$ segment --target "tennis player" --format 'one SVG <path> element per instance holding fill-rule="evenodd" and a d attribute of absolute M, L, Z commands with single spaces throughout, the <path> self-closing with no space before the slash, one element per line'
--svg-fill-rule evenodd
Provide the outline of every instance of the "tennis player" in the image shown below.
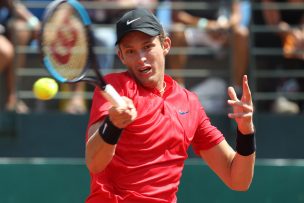
<path fill-rule="evenodd" d="M 91 191 L 86 203 L 92 203 L 137 202 L 141 203 L 160 202 L 177 203 L 176 195 L 188 149 L 191 144 L 195 151 L 222 180 L 229 187 L 234 190 L 243 191 L 248 190 L 253 177 L 255 157 L 255 146 L 253 116 L 253 106 L 247 76 L 243 76 L 243 94 L 241 100 L 237 98 L 234 88 L 228 87 L 229 98 L 228 102 L 233 108 L 233 113 L 228 113 L 229 117 L 235 119 L 237 126 L 236 152 L 229 146 L 221 132 L 211 124 L 196 95 L 183 88 L 169 76 L 165 74 L 165 57 L 169 52 L 171 44 L 170 38 L 166 36 L 162 27 L 157 18 L 151 13 L 143 9 L 128 11 L 116 24 L 117 32 L 117 52 L 121 61 L 127 68 L 126 72 L 108 74 L 105 79 L 114 86 L 127 103 L 125 107 L 114 107 L 101 96 L 100 89 L 96 88 L 94 94 L 87 135 L 86 150 L 86 163 L 91 175 Z"/>

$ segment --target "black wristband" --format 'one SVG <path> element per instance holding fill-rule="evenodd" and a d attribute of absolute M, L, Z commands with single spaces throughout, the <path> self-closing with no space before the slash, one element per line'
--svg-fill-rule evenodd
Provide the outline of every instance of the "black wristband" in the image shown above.
<path fill-rule="evenodd" d="M 101 125 L 99 129 L 99 133 L 102 139 L 107 143 L 113 145 L 117 144 L 118 141 L 120 137 L 121 133 L 123 129 L 121 129 L 115 126 L 110 120 L 108 116 L 107 116 L 104 121 L 102 125 Z"/>
<path fill-rule="evenodd" d="M 254 133 L 246 135 L 242 134 L 237 128 L 236 148 L 237 153 L 243 156 L 248 156 L 252 154 L 256 151 L 256 144 L 255 137 Z"/>

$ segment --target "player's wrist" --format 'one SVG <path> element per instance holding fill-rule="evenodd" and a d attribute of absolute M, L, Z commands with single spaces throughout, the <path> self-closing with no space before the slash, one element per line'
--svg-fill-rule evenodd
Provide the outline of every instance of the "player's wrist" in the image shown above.
<path fill-rule="evenodd" d="M 244 135 L 251 134 L 252 134 L 256 131 L 255 130 L 253 123 L 251 122 L 250 124 L 246 125 L 237 126 L 239 127 L 237 128 L 240 133 Z"/>
<path fill-rule="evenodd" d="M 248 156 L 252 154 L 256 151 L 256 145 L 255 134 L 254 132 L 249 134 L 243 134 L 237 129 L 236 147 L 236 149 L 237 153 L 243 156 Z"/>
<path fill-rule="evenodd" d="M 105 142 L 109 144 L 114 145 L 118 143 L 119 139 L 120 139 L 121 133 L 123 129 L 116 127 L 111 121 L 109 117 L 110 116 L 107 116 L 102 124 L 99 129 L 99 134 L 104 141 Z"/>

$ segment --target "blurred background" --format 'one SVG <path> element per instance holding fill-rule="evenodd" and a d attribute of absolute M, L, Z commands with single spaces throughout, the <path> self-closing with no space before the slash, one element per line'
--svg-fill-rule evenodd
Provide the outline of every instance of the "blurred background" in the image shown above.
<path fill-rule="evenodd" d="M 115 54 L 115 21 L 127 10 L 138 7 L 144 7 L 154 12 L 159 18 L 172 40 L 172 47 L 167 60 L 166 72 L 188 89 L 197 93 L 213 124 L 221 130 L 230 144 L 235 147 L 235 123 L 226 117 L 228 111 L 226 90 L 231 84 L 241 96 L 240 78 L 244 74 L 248 74 L 254 102 L 257 146 L 257 160 L 254 180 L 248 192 L 237 192 L 229 190 L 197 156 L 189 148 L 189 158 L 186 162 L 178 194 L 178 200 L 183 203 L 218 202 L 252 202 L 257 203 L 304 202 L 304 152 L 303 147 L 304 69 L 304 0 L 237 0 L 190 0 L 161 0 L 81 0 L 83 4 L 88 10 L 93 22 L 92 29 L 95 39 L 94 50 L 104 73 L 116 72 L 125 70 Z M 48 101 L 37 100 L 32 91 L 32 85 L 39 77 L 49 77 L 41 62 L 38 38 L 44 9 L 51 0 L 0 0 L 0 203 L 34 202 L 53 203 L 84 202 L 89 190 L 89 174 L 84 162 L 85 137 L 91 102 L 93 87 L 83 84 L 73 86 L 61 85 L 55 98 Z"/>

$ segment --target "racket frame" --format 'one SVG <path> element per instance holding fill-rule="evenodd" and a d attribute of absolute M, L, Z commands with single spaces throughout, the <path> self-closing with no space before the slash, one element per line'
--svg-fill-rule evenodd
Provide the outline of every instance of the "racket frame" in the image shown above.
<path fill-rule="evenodd" d="M 100 87 L 102 91 L 102 95 L 114 106 L 125 106 L 126 104 L 125 102 L 117 92 L 112 85 L 106 83 L 100 71 L 100 67 L 95 55 L 93 51 L 93 47 L 95 46 L 95 42 L 92 31 L 91 27 L 92 23 L 88 14 L 86 10 L 81 3 L 76 0 L 55 0 L 48 5 L 45 12 L 42 23 L 42 27 L 40 35 L 40 41 L 39 45 L 40 47 L 42 60 L 44 65 L 47 70 L 58 82 L 63 83 L 75 83 L 84 81 L 92 85 Z M 49 19 L 54 13 L 57 9 L 62 3 L 67 3 L 72 6 L 75 12 L 81 19 L 85 29 L 88 39 L 88 45 L 89 57 L 83 70 L 79 77 L 71 80 L 69 80 L 61 76 L 52 66 L 50 61 L 46 55 L 44 55 L 42 39 L 44 31 L 45 26 Z M 92 68 L 95 73 L 96 77 L 87 76 L 87 72 Z"/>

